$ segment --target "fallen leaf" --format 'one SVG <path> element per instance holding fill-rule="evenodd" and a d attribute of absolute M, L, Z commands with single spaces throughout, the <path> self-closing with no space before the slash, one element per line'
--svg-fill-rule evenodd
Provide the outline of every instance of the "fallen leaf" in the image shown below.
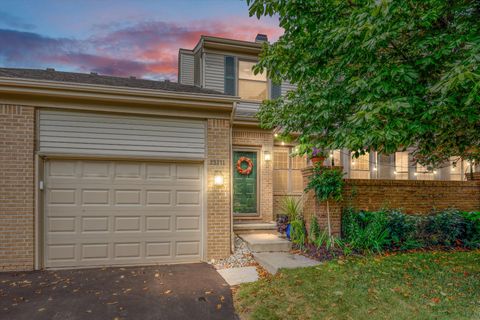
<path fill-rule="evenodd" d="M 41 308 L 36 311 L 40 312 L 45 311 L 45 308 Z"/>
<path fill-rule="evenodd" d="M 163 293 L 167 294 L 170 294 L 172 291 L 173 290 L 168 290 Z"/>
<path fill-rule="evenodd" d="M 216 308 L 218 309 L 216 310 L 220 310 L 222 307 L 222 305 L 221 304 L 217 304 Z"/>

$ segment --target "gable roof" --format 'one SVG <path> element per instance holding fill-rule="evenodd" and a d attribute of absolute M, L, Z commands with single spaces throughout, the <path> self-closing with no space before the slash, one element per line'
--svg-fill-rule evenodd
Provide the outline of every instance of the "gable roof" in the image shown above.
<path fill-rule="evenodd" d="M 133 77 L 128 78 L 100 75 L 93 73 L 88 74 L 86 73 L 62 72 L 51 69 L 44 70 L 40 69 L 6 68 L 0 68 L 0 77 L 28 79 L 52 81 L 58 82 L 75 83 L 102 85 L 117 87 L 148 89 L 176 92 L 198 94 L 221 95 L 226 94 L 213 90 L 200 88 L 196 86 L 186 85 L 175 82 L 140 79 Z"/>

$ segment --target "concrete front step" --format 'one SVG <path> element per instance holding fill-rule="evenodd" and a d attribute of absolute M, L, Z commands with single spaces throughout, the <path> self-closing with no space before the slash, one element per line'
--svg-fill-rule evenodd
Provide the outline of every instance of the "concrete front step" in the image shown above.
<path fill-rule="evenodd" d="M 249 249 L 254 252 L 287 252 L 291 250 L 291 242 L 285 239 L 281 238 L 276 235 L 267 233 L 257 233 L 253 234 L 240 234 L 239 237 L 243 239 L 246 243 Z"/>
<path fill-rule="evenodd" d="M 239 235 L 242 234 L 248 234 L 263 233 L 274 234 L 274 235 L 278 234 L 276 223 L 272 222 L 257 222 L 253 223 L 249 222 L 242 223 L 236 222 L 238 223 L 234 223 L 233 228 L 234 232 Z"/>
<path fill-rule="evenodd" d="M 288 269 L 315 266 L 321 264 L 321 262 L 311 259 L 301 255 L 284 252 L 262 252 L 258 253 L 254 253 L 253 255 L 256 261 L 267 271 L 272 274 L 276 274 L 279 269 L 286 268 Z"/>

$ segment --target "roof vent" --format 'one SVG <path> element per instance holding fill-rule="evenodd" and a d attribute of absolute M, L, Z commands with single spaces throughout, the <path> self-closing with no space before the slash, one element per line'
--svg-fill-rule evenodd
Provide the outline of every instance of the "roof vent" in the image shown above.
<path fill-rule="evenodd" d="M 91 75 L 98 75 L 98 73 L 96 72 L 90 72 Z"/>
<path fill-rule="evenodd" d="M 255 42 L 258 43 L 268 42 L 268 36 L 265 34 L 257 34 L 256 39 L 255 37 Z"/>
<path fill-rule="evenodd" d="M 133 79 L 137 79 L 136 76 L 131 76 L 128 78 Z"/>
<path fill-rule="evenodd" d="M 56 70 L 53 68 L 46 68 L 46 71 L 49 71 L 54 72 Z"/>

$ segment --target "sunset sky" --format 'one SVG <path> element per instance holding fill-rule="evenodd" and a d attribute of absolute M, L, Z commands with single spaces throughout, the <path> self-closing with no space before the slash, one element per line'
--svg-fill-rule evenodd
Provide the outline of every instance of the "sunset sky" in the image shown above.
<path fill-rule="evenodd" d="M 42 69 L 50 67 L 60 71 L 93 72 L 107 75 L 132 76 L 155 79 L 177 79 L 177 56 L 179 48 L 193 48 L 201 34 L 253 41 L 257 33 L 266 33 L 270 40 L 276 40 L 282 33 L 276 18 L 249 18 L 246 0 L 77 0 L 1 0 L 0 13 L 0 67 L 38 68 Z"/>

